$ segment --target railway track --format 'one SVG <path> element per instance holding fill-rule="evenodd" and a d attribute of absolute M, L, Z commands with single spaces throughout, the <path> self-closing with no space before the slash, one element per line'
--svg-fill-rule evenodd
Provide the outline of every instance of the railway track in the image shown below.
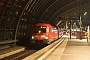
<path fill-rule="evenodd" d="M 36 52 L 37 51 L 39 50 L 24 50 L 24 51 L 17 53 L 7 57 L 0 59 L 3 60 L 21 60 L 26 57 Z"/>

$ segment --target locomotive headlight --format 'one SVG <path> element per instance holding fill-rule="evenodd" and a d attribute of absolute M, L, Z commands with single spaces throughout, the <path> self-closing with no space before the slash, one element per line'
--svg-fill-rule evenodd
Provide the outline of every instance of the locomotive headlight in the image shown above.
<path fill-rule="evenodd" d="M 47 39 L 48 39 L 48 37 L 44 35 L 43 35 L 40 37 Z"/>
<path fill-rule="evenodd" d="M 32 39 L 34 39 L 34 36 L 32 36 Z"/>
<path fill-rule="evenodd" d="M 48 39 L 47 35 L 45 38 Z"/>

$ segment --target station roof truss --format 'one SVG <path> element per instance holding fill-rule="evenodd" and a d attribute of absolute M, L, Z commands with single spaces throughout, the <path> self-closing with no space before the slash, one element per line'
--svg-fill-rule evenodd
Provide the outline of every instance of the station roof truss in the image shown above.
<path fill-rule="evenodd" d="M 0 0 L 0 29 L 1 33 L 2 31 L 6 31 L 4 33 L 1 34 L 5 34 L 14 35 L 9 37 L 12 38 L 12 36 L 14 40 L 18 34 L 19 38 L 20 36 L 19 37 L 20 33 L 22 35 L 30 35 L 29 30 L 31 30 L 32 25 L 36 23 L 43 22 L 49 23 L 53 25 L 57 25 L 61 27 L 63 27 L 64 26 L 66 21 L 70 22 L 69 21 L 71 20 L 75 22 L 79 20 L 80 20 L 80 16 L 81 16 L 82 24 L 82 26 L 86 26 L 90 25 L 90 0 Z M 86 12 L 87 15 L 82 15 Z M 6 37 L 4 38 L 8 39 L 10 38 Z M 9 32 L 10 33 L 5 33 L 6 32 L 9 31 Z M 28 32 L 23 32 L 23 31 L 27 31 Z"/>

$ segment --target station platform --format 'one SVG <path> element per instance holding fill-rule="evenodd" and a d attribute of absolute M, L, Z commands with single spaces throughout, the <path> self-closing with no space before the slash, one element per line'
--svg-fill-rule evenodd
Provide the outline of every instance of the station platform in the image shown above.
<path fill-rule="evenodd" d="M 86 41 L 88 40 L 86 39 L 80 39 L 82 40 L 78 39 L 74 39 L 76 38 L 70 39 L 68 39 L 68 38 L 63 41 L 65 42 L 61 42 L 63 43 L 57 47 L 54 51 L 53 50 L 51 54 L 50 54 L 45 58 L 43 59 L 46 60 L 90 60 L 90 43 Z"/>

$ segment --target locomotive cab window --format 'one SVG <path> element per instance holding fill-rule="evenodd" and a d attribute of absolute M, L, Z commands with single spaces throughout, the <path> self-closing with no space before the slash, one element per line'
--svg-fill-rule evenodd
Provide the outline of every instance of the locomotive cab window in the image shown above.
<path fill-rule="evenodd" d="M 46 33 L 46 28 L 48 27 L 44 26 L 35 26 L 34 29 L 34 33 Z"/>

